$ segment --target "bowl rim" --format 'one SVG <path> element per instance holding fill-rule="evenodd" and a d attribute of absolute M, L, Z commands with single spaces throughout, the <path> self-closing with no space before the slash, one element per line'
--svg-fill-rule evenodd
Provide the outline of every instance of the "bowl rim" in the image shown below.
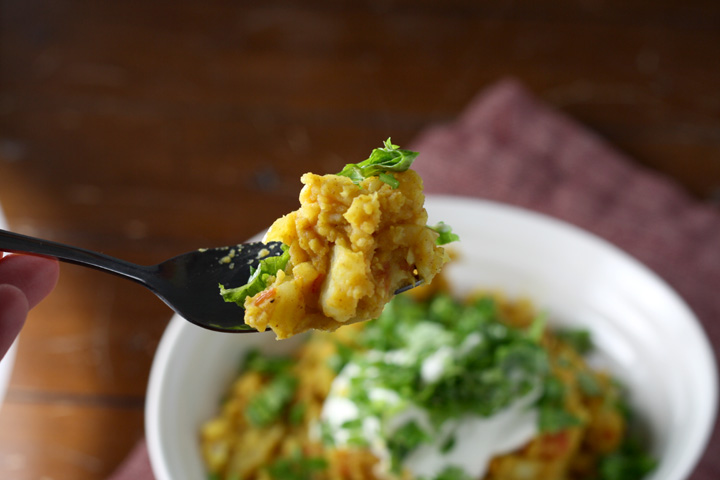
<path fill-rule="evenodd" d="M 709 397 L 704 399 L 704 404 L 709 421 L 698 428 L 688 445 L 689 454 L 682 457 L 683 461 L 675 465 L 670 478 L 686 478 L 697 465 L 707 447 L 717 419 L 718 397 L 718 372 L 716 360 L 711 343 L 699 319 L 681 296 L 661 277 L 646 265 L 616 245 L 594 233 L 551 215 L 496 201 L 456 195 L 443 195 L 427 194 L 425 203 L 438 206 L 461 204 L 512 217 L 516 220 L 544 225 L 548 228 L 581 240 L 597 248 L 605 249 L 642 274 L 662 290 L 690 321 L 687 327 L 699 349 L 693 353 L 698 356 L 698 361 L 709 369 L 707 378 Z M 157 423 L 151 420 L 159 418 L 163 390 L 168 381 L 168 376 L 162 375 L 169 364 L 178 341 L 197 328 L 175 314 L 163 334 L 154 357 L 148 383 L 145 411 L 145 429 L 151 466 L 158 480 L 171 480 L 169 468 L 164 458 L 160 432 Z M 261 239 L 264 231 L 254 236 L 251 240 Z"/>

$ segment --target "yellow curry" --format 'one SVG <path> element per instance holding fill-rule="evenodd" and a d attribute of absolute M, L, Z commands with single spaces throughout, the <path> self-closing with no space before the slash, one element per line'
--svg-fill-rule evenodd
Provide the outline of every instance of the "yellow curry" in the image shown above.
<path fill-rule="evenodd" d="M 375 149 L 369 159 L 348 171 L 355 172 L 382 162 L 384 168 L 388 167 L 388 158 L 400 166 L 389 174 L 384 170 L 372 170 L 368 175 L 320 175 L 305 173 L 301 179 L 300 208 L 275 221 L 266 235 L 266 241 L 277 241 L 288 247 L 289 259 L 285 267 L 268 276 L 267 287 L 251 295 L 232 299 L 244 307 L 246 324 L 259 331 L 271 328 L 280 340 L 310 329 L 332 331 L 343 325 L 376 318 L 398 288 L 414 285 L 419 280 L 429 283 L 448 259 L 445 250 L 437 244 L 440 233 L 427 225 L 428 216 L 425 209 L 422 178 L 408 166 L 416 153 L 399 149 L 388 140 L 383 149 Z"/>
<path fill-rule="evenodd" d="M 258 352 L 248 355 L 217 416 L 202 426 L 201 447 L 211 477 L 220 480 L 508 480 L 638 480 L 653 468 L 654 461 L 633 442 L 622 391 L 609 375 L 591 368 L 582 357 L 591 345 L 584 331 L 551 331 L 529 302 L 482 294 L 459 302 L 443 291 L 433 291 L 426 298 L 396 297 L 377 320 L 342 328 L 332 334 L 315 332 L 293 356 L 267 357 Z"/>

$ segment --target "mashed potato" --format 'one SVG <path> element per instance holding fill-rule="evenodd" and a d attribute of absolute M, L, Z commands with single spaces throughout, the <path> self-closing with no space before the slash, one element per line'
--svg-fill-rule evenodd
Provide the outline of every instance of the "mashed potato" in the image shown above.
<path fill-rule="evenodd" d="M 286 267 L 278 273 L 267 289 L 245 299 L 245 323 L 260 331 L 271 328 L 280 340 L 310 329 L 332 331 L 343 325 L 376 318 L 398 288 L 412 284 L 419 279 L 429 283 L 448 259 L 445 249 L 436 245 L 438 233 L 427 226 L 422 180 L 416 172 L 408 170 L 393 174 L 398 183 L 396 189 L 375 175 L 356 183 L 346 176 L 306 174 L 300 179 L 304 185 L 300 195 L 301 208 L 275 221 L 269 230 L 265 241 L 278 241 L 289 246 L 290 260 Z"/>

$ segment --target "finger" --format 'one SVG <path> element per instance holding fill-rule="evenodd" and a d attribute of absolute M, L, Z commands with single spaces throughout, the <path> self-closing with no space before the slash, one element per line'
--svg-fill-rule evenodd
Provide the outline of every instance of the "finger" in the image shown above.
<path fill-rule="evenodd" d="M 10 347 L 22 328 L 26 319 L 29 308 L 27 299 L 23 291 L 16 287 L 11 285 L 0 285 L 0 358 L 2 358 Z"/>
<path fill-rule="evenodd" d="M 12 285 L 20 289 L 27 299 L 28 304 L 31 309 L 50 293 L 56 285 L 59 274 L 59 265 L 56 259 L 26 255 L 17 255 L 13 254 L 0 259 L 0 284 Z"/>

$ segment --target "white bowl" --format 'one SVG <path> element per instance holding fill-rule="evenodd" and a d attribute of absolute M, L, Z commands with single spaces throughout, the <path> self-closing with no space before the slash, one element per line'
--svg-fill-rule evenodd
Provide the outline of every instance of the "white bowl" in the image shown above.
<path fill-rule="evenodd" d="M 0 361 L 0 405 L 1 405 L 5 395 L 10 379 L 16 354 L 17 342 L 14 342 L 11 347 L 5 355 Z M 0 229 L 7 229 L 7 224 L 1 207 L 0 210 Z"/>
<path fill-rule="evenodd" d="M 632 404 L 650 428 L 652 454 L 661 461 L 649 480 L 679 480 L 688 477 L 703 451 L 715 420 L 717 393 L 715 362 L 708 340 L 690 309 L 659 277 L 611 244 L 566 223 L 524 210 L 495 203 L 456 197 L 428 196 L 427 205 L 431 225 L 443 219 L 462 237 L 455 247 L 460 253 L 459 260 L 445 269 L 458 295 L 478 287 L 499 288 L 510 294 L 530 297 L 537 307 L 548 311 L 556 324 L 589 328 L 598 348 L 592 361 L 605 367 L 629 387 Z M 151 372 L 146 408 L 146 430 L 152 467 L 158 480 L 194 480 L 205 476 L 198 446 L 198 432 L 202 423 L 217 412 L 220 399 L 237 371 L 238 361 L 250 345 L 273 351 L 290 351 L 297 341 L 276 341 L 271 334 L 220 334 L 203 330 L 175 316 L 161 340 Z"/>

